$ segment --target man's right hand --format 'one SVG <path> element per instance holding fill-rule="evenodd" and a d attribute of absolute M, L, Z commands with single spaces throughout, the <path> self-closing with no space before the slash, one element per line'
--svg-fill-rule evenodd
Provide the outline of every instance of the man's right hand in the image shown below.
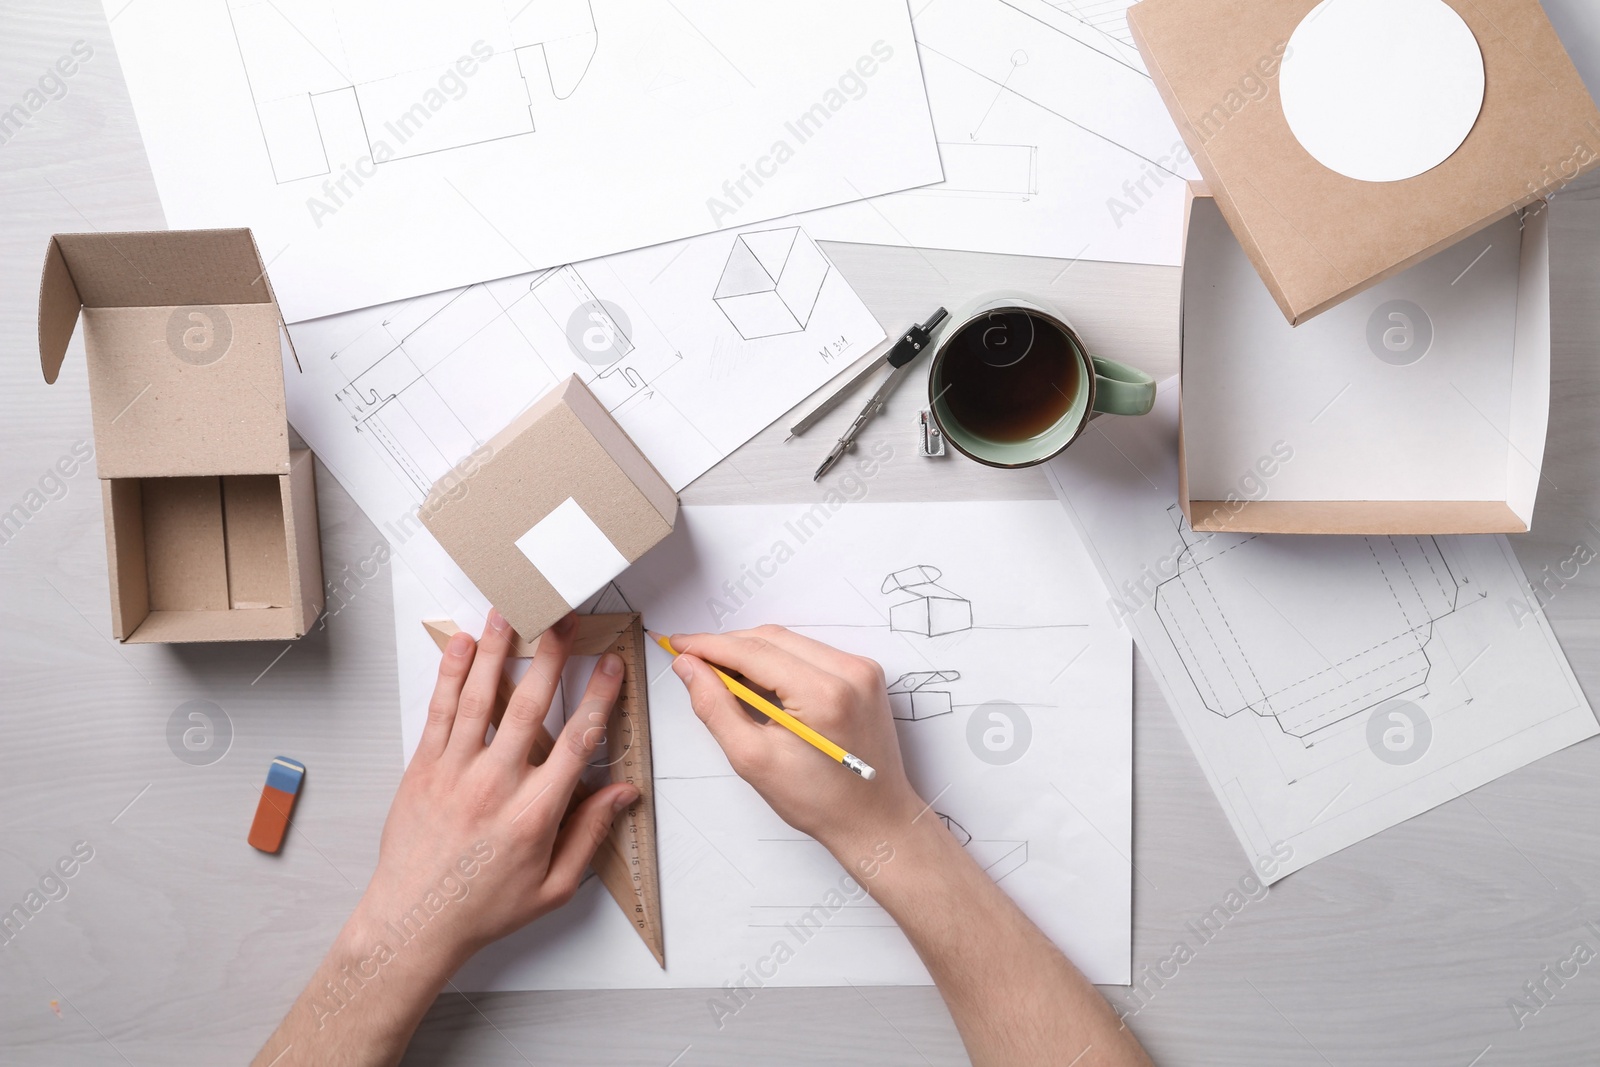
<path fill-rule="evenodd" d="M 871 851 L 878 842 L 897 839 L 926 808 L 907 779 L 886 692 L 884 673 L 878 664 L 774 625 L 751 630 L 717 634 L 674 635 L 670 642 L 680 653 L 672 666 L 689 690 L 694 710 L 724 750 L 735 772 L 748 781 L 790 826 L 815 838 L 844 862 Z M 871 781 L 860 779 L 778 723 L 755 720 L 708 666 L 708 662 L 739 673 L 756 686 L 776 694 L 784 708 L 821 734 L 867 761 L 878 773 Z"/>
<path fill-rule="evenodd" d="M 976 1067 L 1147 1067 L 1150 1061 L 1117 1014 L 1038 928 L 1016 907 L 924 804 L 906 777 L 882 670 L 877 664 L 773 625 L 751 631 L 674 636 L 675 670 L 691 692 L 692 704 L 738 771 L 788 824 L 819 841 L 853 874 L 869 855 L 883 860 L 861 884 L 904 931 L 944 996 Z M 751 683 L 776 694 L 789 712 L 877 769 L 874 780 L 860 779 L 775 722 L 754 720 L 708 665 L 708 661 L 740 673 Z"/>

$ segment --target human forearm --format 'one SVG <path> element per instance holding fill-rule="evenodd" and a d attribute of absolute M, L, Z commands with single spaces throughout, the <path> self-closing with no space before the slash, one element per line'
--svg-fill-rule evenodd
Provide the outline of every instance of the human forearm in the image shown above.
<path fill-rule="evenodd" d="M 981 1066 L 1143 1065 L 1150 1062 L 1103 998 L 974 862 L 912 787 L 904 767 L 881 666 L 781 628 L 764 627 L 734 634 L 673 635 L 672 645 L 681 652 L 673 667 L 688 687 L 695 712 L 715 735 L 733 766 L 791 826 L 820 840 L 905 931 L 941 990 L 973 1061 Z M 776 694 L 789 712 L 876 767 L 876 778 L 864 781 L 829 765 L 808 745 L 774 723 L 752 721 L 706 663 L 727 666 Z"/>
<path fill-rule="evenodd" d="M 281 1024 L 253 1062 L 255 1067 L 313 1064 L 334 1067 L 370 1067 L 398 1063 L 417 1025 L 455 967 L 446 946 L 430 943 L 424 930 L 415 940 L 402 942 L 390 926 L 400 915 L 384 918 L 382 904 L 364 897 Z"/>
<path fill-rule="evenodd" d="M 1104 998 L 974 862 L 929 809 L 912 823 L 889 835 L 894 857 L 862 884 L 904 930 L 941 991 L 973 1062 L 978 1065 L 1139 1065 L 1151 1062 Z M 848 840 L 832 846 L 836 857 L 849 868 L 861 845 Z"/>

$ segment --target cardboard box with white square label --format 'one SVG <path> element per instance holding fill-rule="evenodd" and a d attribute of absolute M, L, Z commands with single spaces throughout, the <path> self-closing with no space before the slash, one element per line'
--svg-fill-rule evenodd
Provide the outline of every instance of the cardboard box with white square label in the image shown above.
<path fill-rule="evenodd" d="M 1509 217 L 1300 327 L 1288 326 L 1212 198 L 1195 189 L 1190 203 L 1183 287 L 1180 467 L 1182 507 L 1194 530 L 1223 532 L 1381 534 L 1515 533 L 1531 527 L 1545 444 L 1550 386 L 1550 279 L 1546 205 Z"/>
<path fill-rule="evenodd" d="M 573 376 L 540 399 L 486 444 L 487 457 L 465 481 L 452 477 L 435 485 L 420 512 L 427 527 L 466 574 L 524 638 L 534 638 L 597 591 L 672 531 L 678 502 L 671 487 L 583 383 Z"/>

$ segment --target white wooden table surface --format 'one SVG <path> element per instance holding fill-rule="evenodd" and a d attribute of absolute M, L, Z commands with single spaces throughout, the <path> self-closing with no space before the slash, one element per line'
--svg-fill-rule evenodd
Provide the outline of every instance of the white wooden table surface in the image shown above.
<path fill-rule="evenodd" d="M 99 491 L 92 468 L 74 475 L 0 551 L 0 909 L 20 902 L 54 861 L 87 840 L 94 856 L 0 953 L 0 1062 L 7 1064 L 181 1064 L 243 1062 L 264 1041 L 336 931 L 374 866 L 379 829 L 400 770 L 389 582 L 370 581 L 324 629 L 293 645 L 121 646 L 111 641 Z M 1339 1065 L 1600 1064 L 1600 959 L 1587 965 L 1520 1029 L 1506 1002 L 1586 943 L 1599 952 L 1600 848 L 1600 741 L 1560 753 L 1295 874 L 1232 920 L 1130 1020 L 1160 1064 Z M 90 428 L 80 346 L 55 387 L 44 386 L 36 364 L 35 301 L 44 243 L 51 232 L 151 228 L 164 224 L 102 11 L 93 0 L 29 0 L 0 8 L 0 111 L 14 102 L 80 38 L 95 55 L 0 153 L 0 511 L 21 501 Z M 766 990 L 719 1032 L 702 991 L 444 995 L 422 1025 L 407 1063 L 540 1064 L 962 1064 L 966 1057 L 932 988 Z M 1004 285 L 1051 293 L 1099 350 L 1164 376 L 1176 368 L 1177 270 L 831 244 L 829 254 L 889 329 L 978 290 Z M 1249 867 L 1144 664 L 1136 673 L 1135 972 L 1166 957 L 1184 925 L 1220 901 Z M 1555 202 L 1554 410 L 1535 532 L 1514 540 L 1535 581 L 1584 544 L 1600 550 L 1600 203 L 1576 191 Z M 842 412 L 799 446 L 773 427 L 683 493 L 685 502 L 803 501 L 817 497 L 808 472 L 849 414 Z M 893 436 L 896 457 L 870 487 L 869 500 L 1049 497 L 1042 476 L 917 458 L 906 399 L 868 434 Z M 243 844 L 267 762 L 281 751 L 311 767 L 289 848 L 270 861 Z M 1582 683 L 1600 698 L 1600 567 L 1586 567 L 1552 599 L 1548 612 Z M 318 471 L 324 560 L 329 577 L 369 556 L 380 536 L 331 477 Z M 166 726 L 176 707 L 197 698 L 223 707 L 234 729 L 230 752 L 212 766 L 187 766 L 169 751 Z M 1126 990 L 1108 988 L 1113 1003 L 1132 1008 Z"/>

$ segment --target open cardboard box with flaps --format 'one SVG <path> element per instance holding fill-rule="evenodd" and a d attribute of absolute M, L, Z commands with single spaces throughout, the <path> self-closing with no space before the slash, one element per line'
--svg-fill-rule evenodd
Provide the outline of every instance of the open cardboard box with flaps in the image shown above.
<path fill-rule="evenodd" d="M 294 638 L 306 634 L 322 609 L 323 594 L 313 466 L 310 450 L 290 447 L 282 375 L 288 337 L 252 236 L 247 229 L 55 235 L 47 248 L 39 298 L 39 357 L 46 382 L 56 382 L 80 316 L 104 509 L 114 636 L 128 642 L 179 642 Z"/>

